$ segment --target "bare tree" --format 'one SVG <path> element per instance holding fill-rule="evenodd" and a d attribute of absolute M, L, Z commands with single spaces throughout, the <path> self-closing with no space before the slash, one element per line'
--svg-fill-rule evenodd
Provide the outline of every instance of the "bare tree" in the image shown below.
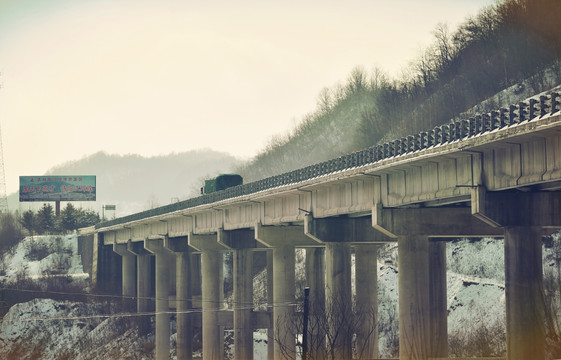
<path fill-rule="evenodd" d="M 335 298 L 325 309 L 316 307 L 312 304 L 309 310 L 306 359 L 311 360 L 338 360 L 365 359 L 367 353 L 366 348 L 369 338 L 375 337 L 378 326 L 375 309 L 355 309 L 348 315 L 348 304 L 343 304 Z M 279 337 L 275 337 L 275 343 L 280 347 L 284 357 L 289 360 L 302 357 L 302 334 L 304 327 L 302 309 L 284 318 L 279 319 L 275 327 L 275 334 L 286 329 L 290 329 L 296 342 L 296 349 L 282 342 Z M 347 339 L 351 340 L 352 351 L 341 358 L 341 352 L 346 353 L 339 348 L 344 345 Z M 361 337 L 356 336 L 360 328 L 364 329 Z"/>
<path fill-rule="evenodd" d="M 545 322 L 546 348 L 546 354 L 548 359 L 556 359 L 561 358 L 561 234 L 556 234 L 551 237 L 552 241 L 552 259 L 554 263 L 554 267 L 546 269 L 544 276 L 544 296 Z"/>
<path fill-rule="evenodd" d="M 448 26 L 444 23 L 439 23 L 433 32 L 436 42 L 435 47 L 436 51 L 434 55 L 436 58 L 436 62 L 440 72 L 446 71 L 450 62 L 452 61 L 454 55 L 453 52 L 453 47 L 452 38 L 449 31 Z"/>

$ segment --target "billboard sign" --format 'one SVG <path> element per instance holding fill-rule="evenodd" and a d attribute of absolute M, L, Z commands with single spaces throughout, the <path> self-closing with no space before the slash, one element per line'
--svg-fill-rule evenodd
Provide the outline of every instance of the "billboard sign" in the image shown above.
<path fill-rule="evenodd" d="M 20 202 L 37 201 L 96 201 L 96 175 L 79 176 L 59 175 L 51 175 L 49 176 L 20 176 L 20 187 L 19 194 Z"/>

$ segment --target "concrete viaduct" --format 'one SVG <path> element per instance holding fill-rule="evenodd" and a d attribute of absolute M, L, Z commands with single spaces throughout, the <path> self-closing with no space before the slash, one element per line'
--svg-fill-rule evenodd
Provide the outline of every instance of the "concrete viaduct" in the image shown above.
<path fill-rule="evenodd" d="M 295 171 L 99 224 L 95 227 L 92 279 L 101 288 L 119 274 L 123 296 L 137 299 L 137 312 L 152 312 L 149 299 L 155 296 L 156 328 L 156 359 L 168 359 L 170 349 L 170 314 L 177 313 L 177 359 L 191 359 L 193 327 L 202 327 L 202 355 L 207 360 L 223 358 L 224 325 L 234 328 L 235 359 L 253 359 L 253 330 L 265 327 L 275 340 L 270 342 L 269 360 L 291 359 L 295 349 L 295 334 L 286 317 L 295 312 L 295 248 L 306 248 L 306 281 L 311 290 L 311 302 L 326 310 L 331 304 L 338 304 L 336 312 L 344 318 L 352 312 L 351 275 L 351 251 L 355 253 L 356 307 L 373 315 L 356 326 L 356 338 L 365 358 L 378 358 L 376 326 L 368 326 L 377 315 L 377 248 L 384 242 L 397 241 L 399 254 L 399 359 L 447 358 L 446 239 L 460 237 L 504 237 L 505 256 L 507 356 L 509 360 L 544 359 L 545 343 L 541 236 L 561 226 L 561 94 L 555 92 L 471 119 L 456 122 Z M 262 250 L 267 260 L 269 308 L 262 311 L 253 311 L 252 258 Z M 233 252 L 233 310 L 224 310 L 223 280 L 223 252 Z M 352 335 L 347 333 L 336 340 L 333 345 L 334 359 L 350 359 Z M 338 331 L 332 321 L 328 331 Z"/>

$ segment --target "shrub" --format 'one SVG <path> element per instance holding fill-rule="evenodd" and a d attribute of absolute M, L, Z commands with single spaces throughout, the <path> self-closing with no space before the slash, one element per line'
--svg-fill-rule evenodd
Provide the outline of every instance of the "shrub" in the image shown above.
<path fill-rule="evenodd" d="M 17 220 L 17 216 L 10 213 L 0 213 L 0 253 L 4 253 L 18 243 L 23 237 L 23 232 L 21 226 Z"/>
<path fill-rule="evenodd" d="M 471 327 L 462 328 L 449 335 L 449 355 L 456 357 L 503 357 L 506 353 L 506 334 L 504 322 L 497 320 L 491 323 L 485 321 L 487 317 L 483 309 L 476 324 Z"/>
<path fill-rule="evenodd" d="M 27 257 L 29 261 L 39 261 L 47 257 L 50 253 L 49 249 L 48 244 L 40 241 L 36 241 L 33 237 L 30 241 L 25 244 L 27 252 L 26 258 Z"/>

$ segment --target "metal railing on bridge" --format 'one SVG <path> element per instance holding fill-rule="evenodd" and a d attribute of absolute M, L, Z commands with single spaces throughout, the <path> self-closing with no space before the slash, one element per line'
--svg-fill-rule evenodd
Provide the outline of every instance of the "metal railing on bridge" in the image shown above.
<path fill-rule="evenodd" d="M 429 131 L 424 131 L 336 158 L 292 171 L 194 198 L 96 224 L 96 229 L 102 228 L 147 218 L 250 194 L 286 185 L 297 183 L 341 171 L 359 167 L 394 157 L 470 138 L 496 130 L 534 120 L 561 111 L 561 92 L 553 92 L 549 94 L 531 98 L 513 105 L 465 120 L 456 121 L 436 127 Z"/>

